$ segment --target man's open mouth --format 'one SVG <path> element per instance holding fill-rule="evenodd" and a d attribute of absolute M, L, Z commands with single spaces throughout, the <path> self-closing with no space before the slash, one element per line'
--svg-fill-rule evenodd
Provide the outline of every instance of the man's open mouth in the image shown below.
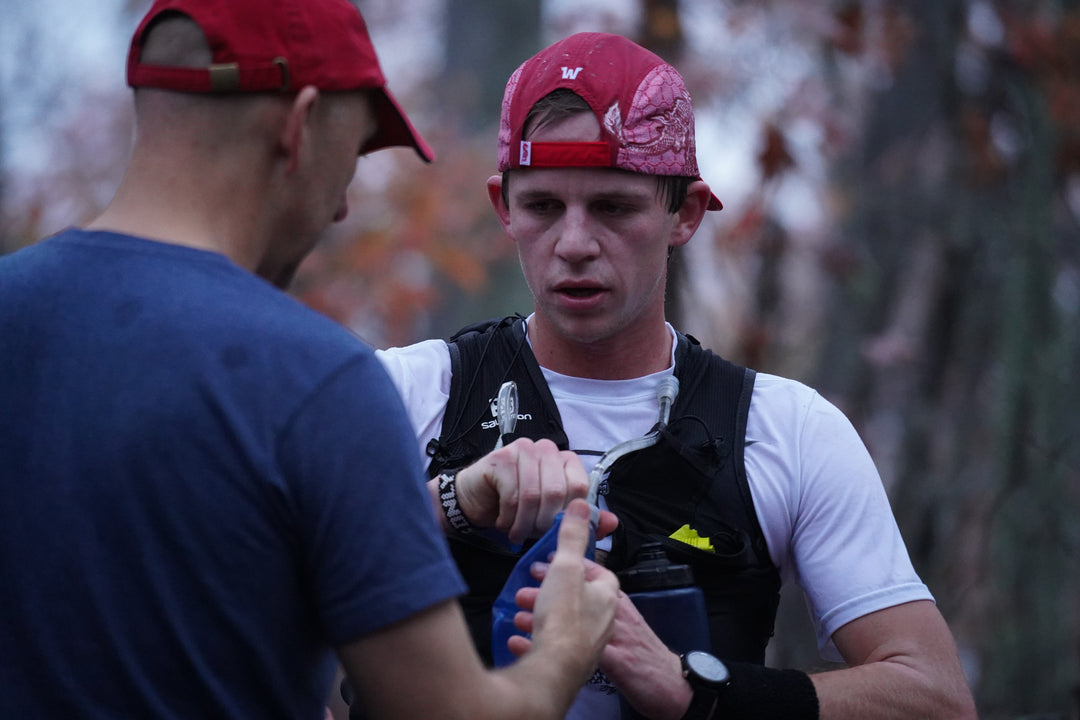
<path fill-rule="evenodd" d="M 582 298 L 588 297 L 601 291 L 599 288 L 563 288 L 558 291 L 572 297 Z"/>

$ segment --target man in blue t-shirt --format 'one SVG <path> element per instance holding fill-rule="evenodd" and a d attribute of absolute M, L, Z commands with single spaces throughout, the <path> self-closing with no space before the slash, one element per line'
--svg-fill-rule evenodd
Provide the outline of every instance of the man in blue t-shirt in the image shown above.
<path fill-rule="evenodd" d="M 113 201 L 98 219 L 0 259 L 0 693 L 0 717 L 319 718 L 339 659 L 372 717 L 559 718 L 591 672 L 611 631 L 618 584 L 609 572 L 584 562 L 589 512 L 582 500 L 570 506 L 553 563 L 539 597 L 522 598 L 534 614 L 533 646 L 508 672 L 487 672 L 472 648 L 455 598 L 464 588 L 436 524 L 402 403 L 373 353 L 338 326 L 280 292 L 324 228 L 346 215 L 345 191 L 360 155 L 391 145 L 411 146 L 427 161 L 433 155 L 389 94 L 361 17 L 348 0 L 158 0 L 134 33 L 127 76 L 135 91 L 137 132 L 129 169 Z M 537 442 L 485 481 L 539 467 L 578 482 L 585 472 L 574 455 Z"/>

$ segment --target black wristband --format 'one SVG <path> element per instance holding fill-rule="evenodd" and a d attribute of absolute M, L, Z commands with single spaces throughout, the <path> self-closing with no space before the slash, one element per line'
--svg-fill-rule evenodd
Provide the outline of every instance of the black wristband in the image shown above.
<path fill-rule="evenodd" d="M 472 532 L 473 526 L 460 508 L 456 493 L 456 470 L 441 473 L 438 477 L 438 487 L 440 504 L 446 519 L 452 528 L 459 533 L 468 534 Z"/>
<path fill-rule="evenodd" d="M 769 668 L 751 663 L 725 662 L 731 674 L 730 685 L 719 695 L 714 717 L 729 720 L 766 720 L 776 718 L 788 720 L 819 720 L 819 704 L 814 685 L 807 674 L 798 670 Z"/>

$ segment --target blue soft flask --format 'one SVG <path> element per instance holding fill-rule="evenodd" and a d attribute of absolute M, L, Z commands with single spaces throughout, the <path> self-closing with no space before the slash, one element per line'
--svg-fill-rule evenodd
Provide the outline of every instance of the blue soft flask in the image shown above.
<path fill-rule="evenodd" d="M 564 513 L 560 512 L 556 517 L 552 526 L 518 561 L 493 605 L 492 650 L 495 667 L 510 665 L 516 658 L 507 647 L 507 641 L 513 634 L 529 637 L 514 626 L 513 622 L 514 616 L 522 609 L 515 603 L 515 595 L 521 587 L 538 587 L 541 583 L 531 575 L 530 570 L 534 562 L 548 562 L 557 547 L 558 533 Z M 594 511 L 590 528 L 590 536 L 585 556 L 591 560 L 595 558 L 595 533 L 598 511 Z"/>

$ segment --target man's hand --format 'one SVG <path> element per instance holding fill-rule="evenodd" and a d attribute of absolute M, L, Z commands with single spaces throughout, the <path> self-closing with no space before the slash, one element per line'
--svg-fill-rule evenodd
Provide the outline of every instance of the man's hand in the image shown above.
<path fill-rule="evenodd" d="M 620 690 L 630 704 L 643 715 L 660 720 L 676 720 L 682 716 L 692 699 L 692 690 L 683 677 L 680 660 L 651 629 L 628 596 L 620 590 L 611 636 L 600 657 L 599 668 Z M 534 616 L 528 610 L 534 607 L 538 590 L 534 588 L 522 588 L 514 598 L 523 609 L 515 618 L 515 627 L 527 634 L 534 630 Z M 522 636 L 512 636 L 508 644 L 513 653 L 520 655 L 529 649 L 529 640 Z M 542 581 L 550 570 L 550 565 L 537 563 L 533 569 L 533 575 Z M 586 578 L 591 577 L 602 569 L 594 563 L 587 563 Z"/>
<path fill-rule="evenodd" d="M 555 515 L 576 498 L 584 498 L 588 492 L 588 477 L 578 456 L 571 451 L 560 451 L 554 443 L 546 439 L 534 441 L 522 438 L 489 453 L 472 465 L 459 471 L 456 477 L 457 504 L 470 522 L 479 527 L 493 527 L 507 534 L 512 542 L 521 543 L 527 538 L 540 536 L 552 525 Z"/>
<path fill-rule="evenodd" d="M 678 720 L 685 712 L 692 698 L 692 690 L 682 674 L 681 661 L 651 629 L 627 594 L 620 592 L 612 636 L 602 655 L 599 668 L 639 713 L 654 720 Z"/>
<path fill-rule="evenodd" d="M 589 540 L 589 526 L 590 508 L 584 500 L 576 499 L 567 507 L 559 529 L 558 548 L 551 561 L 540 570 L 543 576 L 540 588 L 522 588 L 514 598 L 523 609 L 514 620 L 519 629 L 523 624 L 534 637 L 511 636 L 508 647 L 517 655 L 522 655 L 530 649 L 550 643 L 575 643 L 579 645 L 580 658 L 590 660 L 583 665 L 582 684 L 590 676 L 611 636 L 619 594 L 618 580 L 612 572 L 584 558 Z"/>

